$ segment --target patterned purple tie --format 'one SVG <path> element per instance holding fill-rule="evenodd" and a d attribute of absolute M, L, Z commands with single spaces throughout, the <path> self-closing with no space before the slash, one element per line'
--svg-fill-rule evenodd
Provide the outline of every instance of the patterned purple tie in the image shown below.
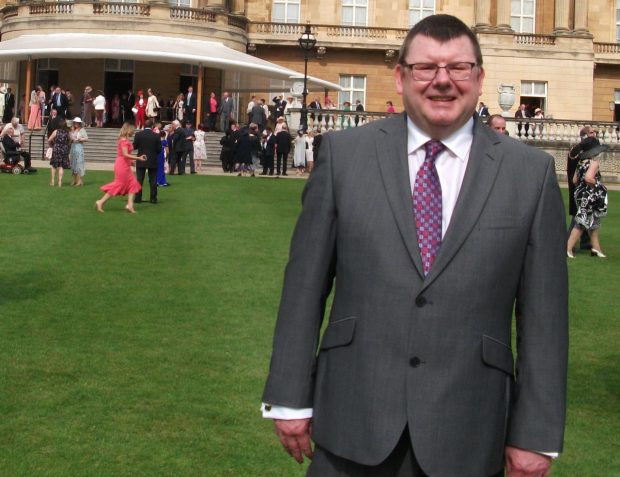
<path fill-rule="evenodd" d="M 440 141 L 430 140 L 424 145 L 426 152 L 425 160 L 417 173 L 413 190 L 413 201 L 418 241 L 423 265 L 424 275 L 428 274 L 441 245 L 442 235 L 442 199 L 441 186 L 435 166 L 435 160 L 445 147 Z"/>

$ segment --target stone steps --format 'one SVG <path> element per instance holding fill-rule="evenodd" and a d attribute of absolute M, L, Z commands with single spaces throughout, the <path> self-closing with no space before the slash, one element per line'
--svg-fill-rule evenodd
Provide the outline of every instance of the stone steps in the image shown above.
<path fill-rule="evenodd" d="M 113 163 L 116 157 L 116 146 L 119 129 L 115 128 L 86 128 L 89 140 L 84 143 L 85 157 L 86 161 L 92 163 Z M 47 146 L 47 142 L 42 132 L 38 131 L 26 131 L 25 138 L 25 149 L 30 151 L 34 160 L 44 160 L 44 153 Z M 206 165 L 217 166 L 221 165 L 219 160 L 221 147 L 219 142 L 223 134 L 218 132 L 206 132 L 207 158 Z"/>

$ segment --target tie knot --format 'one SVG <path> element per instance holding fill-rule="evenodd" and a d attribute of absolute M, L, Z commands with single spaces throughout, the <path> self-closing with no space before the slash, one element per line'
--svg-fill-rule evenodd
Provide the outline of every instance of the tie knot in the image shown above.
<path fill-rule="evenodd" d="M 446 148 L 440 141 L 435 140 L 431 140 L 426 143 L 425 142 L 426 159 L 431 159 L 429 160 L 434 161 L 439 154 Z"/>

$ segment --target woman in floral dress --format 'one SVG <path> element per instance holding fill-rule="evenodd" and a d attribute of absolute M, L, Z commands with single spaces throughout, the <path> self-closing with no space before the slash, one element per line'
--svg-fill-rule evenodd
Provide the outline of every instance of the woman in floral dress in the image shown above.
<path fill-rule="evenodd" d="M 52 148 L 52 157 L 50 161 L 51 170 L 51 175 L 50 186 L 54 186 L 56 173 L 58 171 L 58 186 L 62 188 L 62 182 L 64 171 L 64 169 L 68 169 L 71 167 L 69 158 L 71 142 L 69 131 L 68 132 L 66 122 L 64 119 L 58 122 L 58 128 L 50 136 L 48 140 L 49 143 Z"/>
<path fill-rule="evenodd" d="M 198 127 L 194 132 L 195 140 L 193 145 L 194 149 L 194 159 L 197 172 L 201 172 L 202 168 L 202 162 L 207 160 L 207 153 L 205 139 L 205 129 L 204 124 L 200 123 Z"/>
<path fill-rule="evenodd" d="M 592 246 L 591 255 L 603 258 L 607 258 L 601 248 L 599 238 L 599 231 L 601 224 L 601 218 L 607 215 L 607 188 L 601 183 L 600 162 L 595 156 L 607 150 L 608 146 L 600 143 L 595 137 L 588 137 L 580 143 L 581 150 L 580 161 L 572 181 L 576 186 L 574 194 L 577 211 L 575 218 L 575 225 L 570 234 L 567 246 L 567 254 L 568 258 L 574 258 L 573 251 L 574 246 L 580 238 L 584 230 L 588 231 Z"/>

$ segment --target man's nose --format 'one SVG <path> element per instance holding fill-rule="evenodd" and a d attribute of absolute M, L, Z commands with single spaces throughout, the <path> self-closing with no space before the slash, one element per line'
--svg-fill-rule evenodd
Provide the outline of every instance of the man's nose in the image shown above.
<path fill-rule="evenodd" d="M 448 72 L 447 68 L 443 67 L 445 68 L 438 68 L 437 71 L 436 75 L 433 81 L 434 85 L 439 86 L 443 86 L 452 84 L 451 83 L 451 79 L 448 73 Z"/>

